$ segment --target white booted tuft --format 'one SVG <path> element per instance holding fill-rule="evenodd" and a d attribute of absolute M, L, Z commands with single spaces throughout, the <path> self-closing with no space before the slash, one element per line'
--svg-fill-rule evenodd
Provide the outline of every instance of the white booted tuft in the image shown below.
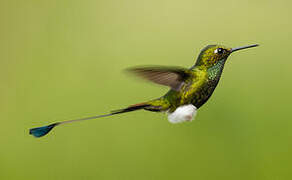
<path fill-rule="evenodd" d="M 190 104 L 186 105 L 184 105 L 177 108 L 173 113 L 169 113 L 168 115 L 168 119 L 170 123 L 179 123 L 187 121 L 192 121 L 194 117 L 195 117 L 197 113 L 197 109 L 194 105 Z"/>

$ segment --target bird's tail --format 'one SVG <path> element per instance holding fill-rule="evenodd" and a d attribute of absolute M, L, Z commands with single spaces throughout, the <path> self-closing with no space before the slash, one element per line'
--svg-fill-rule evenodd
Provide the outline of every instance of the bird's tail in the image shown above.
<path fill-rule="evenodd" d="M 55 123 L 45 126 L 34 128 L 33 128 L 29 130 L 29 134 L 33 135 L 35 137 L 41 137 L 47 134 L 55 127 L 63 124 L 70 123 L 87 120 L 96 119 L 98 118 L 110 116 L 123 113 L 144 109 L 151 106 L 151 104 L 147 102 L 145 103 L 135 104 L 123 109 L 112 111 L 111 113 L 102 115 L 89 117 L 78 119 L 64 121 Z"/>

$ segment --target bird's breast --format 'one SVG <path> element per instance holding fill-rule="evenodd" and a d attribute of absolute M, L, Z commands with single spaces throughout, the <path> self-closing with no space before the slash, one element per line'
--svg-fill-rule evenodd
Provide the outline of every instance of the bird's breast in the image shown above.
<path fill-rule="evenodd" d="M 198 108 L 200 107 L 210 98 L 214 91 L 218 83 L 218 80 L 206 80 L 206 82 L 195 92 L 194 93 L 192 98 L 192 102 L 191 103 Z"/>

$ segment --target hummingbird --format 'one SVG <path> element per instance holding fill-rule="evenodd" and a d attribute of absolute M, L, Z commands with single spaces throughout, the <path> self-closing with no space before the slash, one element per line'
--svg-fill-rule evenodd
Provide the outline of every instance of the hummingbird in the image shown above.
<path fill-rule="evenodd" d="M 69 123 L 94 119 L 130 112 L 138 110 L 143 110 L 155 112 L 164 112 L 168 114 L 168 120 L 172 123 L 178 123 L 188 121 L 192 121 L 200 107 L 206 103 L 213 93 L 220 79 L 226 61 L 230 54 L 237 51 L 258 46 L 257 44 L 234 48 L 230 48 L 222 45 L 209 45 L 202 49 L 195 63 L 191 68 L 160 66 L 144 66 L 129 68 L 128 71 L 134 74 L 159 85 L 167 86 L 171 89 L 166 94 L 158 98 L 145 102 L 132 105 L 122 109 L 112 111 L 107 114 L 77 119 L 58 122 L 45 126 L 30 129 L 29 133 L 36 137 L 41 137 L 49 133 L 54 127 Z"/>

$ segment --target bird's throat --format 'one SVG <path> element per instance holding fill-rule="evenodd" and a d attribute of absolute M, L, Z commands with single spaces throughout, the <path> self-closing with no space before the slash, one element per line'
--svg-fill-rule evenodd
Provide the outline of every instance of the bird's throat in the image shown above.
<path fill-rule="evenodd" d="M 211 80 L 215 80 L 216 78 L 220 78 L 220 77 L 222 73 L 223 67 L 224 69 L 225 59 L 222 60 L 218 61 L 218 63 L 207 69 L 208 77 Z"/>

